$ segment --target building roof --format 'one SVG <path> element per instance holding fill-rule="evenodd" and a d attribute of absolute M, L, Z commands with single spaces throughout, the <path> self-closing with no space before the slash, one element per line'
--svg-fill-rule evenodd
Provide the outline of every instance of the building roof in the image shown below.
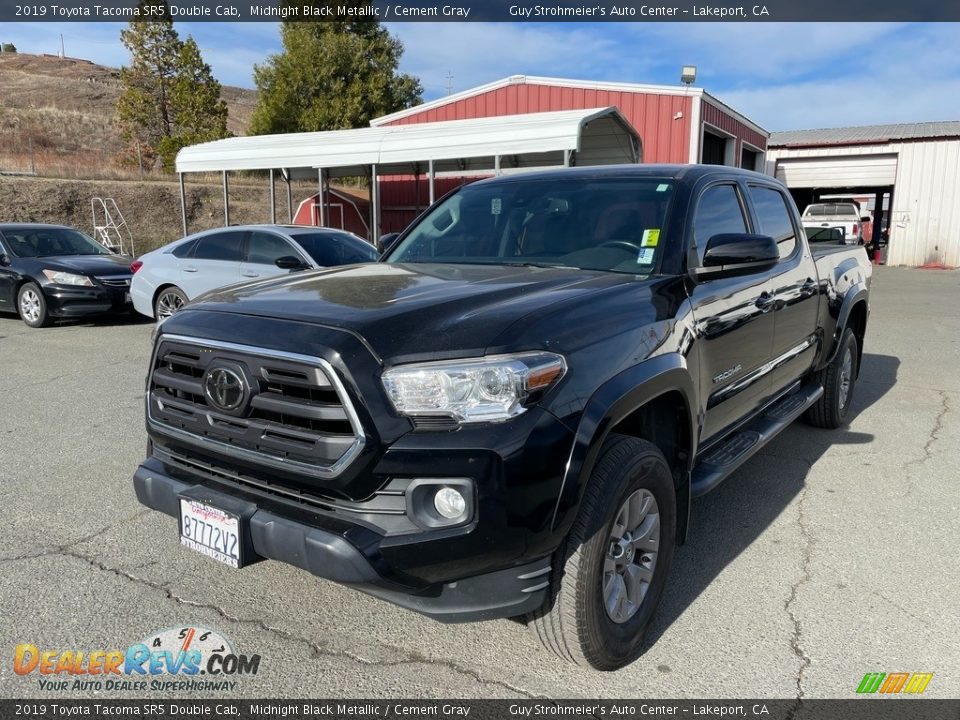
<path fill-rule="evenodd" d="M 866 143 L 872 144 L 900 140 L 912 140 L 960 137 L 960 121 L 931 122 L 849 127 L 778 132 L 771 133 L 768 143 L 768 148 L 826 145 L 852 145 Z"/>
<path fill-rule="evenodd" d="M 575 110 L 322 132 L 236 137 L 186 147 L 177 154 L 176 172 L 197 172 L 280 169 L 290 170 L 293 177 L 316 178 L 318 169 L 327 169 L 331 176 L 365 175 L 372 164 L 380 174 L 409 174 L 426 171 L 428 161 L 434 161 L 435 171 L 493 171 L 495 155 L 502 157 L 502 168 L 540 167 L 563 164 L 563 151 L 577 151 L 577 163 L 592 165 L 639 161 L 640 141 L 638 134 L 615 107 Z"/>
<path fill-rule="evenodd" d="M 513 75 L 492 82 L 449 95 L 409 108 L 371 120 L 371 126 L 377 127 L 436 108 L 512 85 L 542 85 L 558 87 L 571 87 L 580 89 L 614 91 L 666 95 L 705 97 L 712 103 L 761 134 L 768 135 L 767 131 L 717 98 L 711 95 L 701 88 L 692 87 L 600 81 L 521 75 Z"/>

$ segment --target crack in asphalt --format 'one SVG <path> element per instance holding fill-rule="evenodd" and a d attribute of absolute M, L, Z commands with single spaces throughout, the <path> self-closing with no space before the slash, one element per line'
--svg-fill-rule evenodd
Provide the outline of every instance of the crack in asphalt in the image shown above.
<path fill-rule="evenodd" d="M 128 516 L 109 524 L 76 539 L 60 544 L 54 545 L 38 551 L 24 553 L 19 555 L 0 558 L 0 563 L 7 563 L 56 555 L 63 554 L 72 547 L 88 542 L 108 531 L 120 527 L 126 523 L 146 515 L 152 511 L 148 507 Z"/>
<path fill-rule="evenodd" d="M 797 522 L 802 541 L 801 550 L 801 576 L 791 586 L 789 595 L 785 601 L 783 607 L 793 625 L 793 631 L 790 638 L 790 645 L 793 652 L 800 662 L 797 674 L 796 683 L 797 692 L 796 701 L 787 714 L 787 719 L 792 720 L 801 706 L 805 696 L 804 679 L 806 671 L 812 664 L 811 658 L 807 654 L 802 643 L 802 622 L 793 608 L 801 587 L 811 580 L 811 574 L 810 567 L 812 556 L 813 539 L 806 522 L 805 505 L 808 495 L 808 485 L 805 483 L 799 497 Z M 812 470 L 812 464 L 808 464 Z"/>
<path fill-rule="evenodd" d="M 287 641 L 305 645 L 312 658 L 328 657 L 333 658 L 344 658 L 371 667 L 396 667 L 410 665 L 430 665 L 443 667 L 473 680 L 478 684 L 499 687 L 527 698 L 550 700 L 545 696 L 536 695 L 504 681 L 482 677 L 477 671 L 448 660 L 437 660 L 390 645 L 381 645 L 386 649 L 398 652 L 405 656 L 402 660 L 373 660 L 349 651 L 326 647 L 312 640 L 268 624 L 258 618 L 246 618 L 234 615 L 215 604 L 193 600 L 176 594 L 169 585 L 134 575 L 122 569 L 113 567 L 94 556 L 83 554 L 69 545 L 51 549 L 45 552 L 3 559 L 0 563 L 41 557 L 58 556 L 71 558 L 82 561 L 100 571 L 109 573 L 126 580 L 158 591 L 175 603 L 214 612 L 228 622 L 251 626 Z M 96 536 L 92 534 L 86 540 Z"/>
<path fill-rule="evenodd" d="M 933 446 L 939 440 L 939 436 L 944 426 L 944 418 L 951 410 L 949 395 L 946 391 L 938 391 L 941 401 L 940 408 L 934 420 L 926 441 L 922 449 L 923 456 L 909 461 L 903 466 L 905 470 L 923 466 L 933 458 Z M 913 473 L 907 471 L 907 487 L 904 497 L 908 497 L 912 495 L 916 478 Z"/>

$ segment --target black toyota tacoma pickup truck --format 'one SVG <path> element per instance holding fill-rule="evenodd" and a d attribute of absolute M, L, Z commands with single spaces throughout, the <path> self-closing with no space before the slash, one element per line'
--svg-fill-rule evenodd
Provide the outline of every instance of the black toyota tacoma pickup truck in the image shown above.
<path fill-rule="evenodd" d="M 495 178 L 466 185 L 437 202 L 401 235 L 379 263 L 300 273 L 225 289 L 190 304 L 157 328 L 146 393 L 148 456 L 132 479 L 140 503 L 178 518 L 181 543 L 236 568 L 264 558 L 283 561 L 443 621 L 524 616 L 544 644 L 563 658 L 599 669 L 616 669 L 635 659 L 669 574 L 674 548 L 686 538 L 692 498 L 712 489 L 800 415 L 818 427 L 837 428 L 847 419 L 862 356 L 872 268 L 862 247 L 808 246 L 797 209 L 784 186 L 769 176 L 724 167 L 640 165 L 556 170 Z"/>

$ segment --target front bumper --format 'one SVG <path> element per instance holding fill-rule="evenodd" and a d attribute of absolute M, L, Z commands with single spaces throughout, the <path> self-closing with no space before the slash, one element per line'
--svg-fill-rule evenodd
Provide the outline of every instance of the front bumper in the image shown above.
<path fill-rule="evenodd" d="M 50 315 L 59 318 L 73 318 L 94 315 L 125 312 L 131 310 L 132 306 L 127 289 L 119 288 L 107 288 L 98 286 L 88 287 L 56 285 L 43 286 L 43 291 Z"/>
<path fill-rule="evenodd" d="M 522 615 L 541 606 L 546 598 L 551 566 L 549 556 L 504 569 L 463 578 L 451 582 L 427 583 L 397 571 L 384 560 L 380 547 L 385 538 L 370 528 L 314 512 L 293 510 L 269 498 L 232 488 L 226 493 L 209 483 L 189 481 L 166 474 L 163 464 L 151 457 L 134 473 L 133 482 L 138 500 L 146 506 L 174 517 L 178 517 L 180 497 L 201 500 L 244 517 L 248 535 L 244 541 L 252 559 L 274 559 L 299 567 L 317 576 L 343 584 L 444 622 L 464 622 Z M 422 540 L 425 546 L 436 538 L 425 532 Z"/>

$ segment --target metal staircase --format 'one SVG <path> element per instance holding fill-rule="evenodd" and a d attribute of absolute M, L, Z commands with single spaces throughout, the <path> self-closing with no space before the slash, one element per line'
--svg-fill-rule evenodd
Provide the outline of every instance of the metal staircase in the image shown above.
<path fill-rule="evenodd" d="M 95 238 L 107 248 L 117 253 L 135 256 L 133 237 L 131 231 L 113 198 L 94 197 L 91 201 L 91 205 Z"/>

